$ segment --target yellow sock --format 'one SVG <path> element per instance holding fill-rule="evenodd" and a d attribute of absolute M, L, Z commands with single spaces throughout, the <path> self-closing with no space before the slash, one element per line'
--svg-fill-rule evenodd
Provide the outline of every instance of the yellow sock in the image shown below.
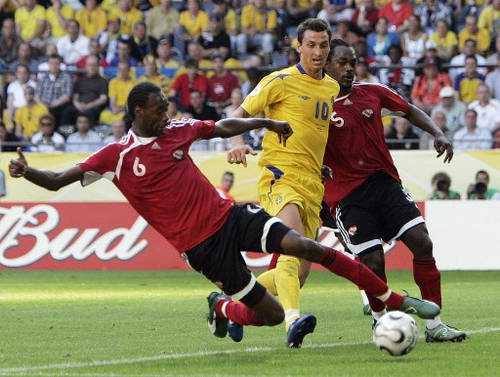
<path fill-rule="evenodd" d="M 257 279 L 258 282 L 263 286 L 272 294 L 277 297 L 277 292 L 275 282 L 275 275 L 276 269 L 272 269 L 267 271 L 266 271 L 259 275 Z"/>
<path fill-rule="evenodd" d="M 299 259 L 294 257 L 281 255 L 278 260 L 276 268 L 275 281 L 276 289 L 281 303 L 285 312 L 285 328 L 287 332 L 291 323 L 296 319 L 300 317 L 299 301 L 300 289 L 300 284 L 298 275 L 300 263 Z"/>

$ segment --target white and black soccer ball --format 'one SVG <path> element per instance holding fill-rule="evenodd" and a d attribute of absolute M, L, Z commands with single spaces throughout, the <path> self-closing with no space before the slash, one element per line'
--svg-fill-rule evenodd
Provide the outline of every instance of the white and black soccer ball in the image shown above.
<path fill-rule="evenodd" d="M 401 356 L 407 354 L 416 346 L 419 334 L 417 322 L 409 315 L 400 311 L 392 311 L 383 315 L 377 322 L 373 330 L 373 340 L 376 346 L 383 352 L 393 356 Z"/>

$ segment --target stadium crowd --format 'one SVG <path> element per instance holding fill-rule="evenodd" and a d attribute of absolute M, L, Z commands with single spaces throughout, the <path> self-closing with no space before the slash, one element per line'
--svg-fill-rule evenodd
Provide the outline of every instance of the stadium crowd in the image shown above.
<path fill-rule="evenodd" d="M 309 16 L 323 18 L 331 24 L 334 38 L 341 38 L 353 45 L 360 60 L 355 71 L 358 81 L 384 83 L 428 113 L 453 141 L 455 149 L 487 149 L 500 146 L 500 0 L 417 0 L 410 2 L 403 0 L 215 0 L 207 1 L 137 0 L 0 0 L 0 73 L 0 141 L 3 151 L 15 150 L 15 143 L 21 143 L 27 151 L 50 152 L 93 152 L 109 141 L 119 140 L 126 130 L 123 118 L 128 92 L 137 82 L 149 81 L 158 85 L 169 98 L 169 114 L 171 118 L 188 117 L 217 120 L 228 116 L 258 83 L 263 74 L 298 62 L 296 26 Z M 388 144 L 391 149 L 429 149 L 431 140 L 403 118 L 388 117 L 385 121 Z M 223 150 L 228 147 L 223 139 L 197 143 L 192 147 L 199 150 Z M 258 149 L 264 133 L 258 130 L 245 135 L 246 141 Z"/>

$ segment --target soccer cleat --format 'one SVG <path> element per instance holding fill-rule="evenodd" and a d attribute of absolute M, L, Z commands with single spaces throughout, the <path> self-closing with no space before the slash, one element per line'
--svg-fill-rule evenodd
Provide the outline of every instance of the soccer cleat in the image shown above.
<path fill-rule="evenodd" d="M 208 303 L 209 307 L 209 311 L 207 315 L 207 322 L 208 328 L 211 333 L 217 337 L 221 338 L 225 337 L 227 333 L 228 323 L 228 319 L 222 319 L 217 317 L 215 310 L 216 304 L 221 300 L 226 298 L 224 294 L 217 292 L 211 292 L 207 298 Z"/>
<path fill-rule="evenodd" d="M 369 304 L 365 304 L 367 305 L 363 305 L 363 314 L 367 316 L 370 316 L 372 313 L 371 308 Z"/>
<path fill-rule="evenodd" d="M 315 328 L 316 324 L 316 318 L 313 314 L 309 314 L 304 316 L 293 321 L 288 330 L 287 335 L 287 346 L 290 348 L 300 348 L 302 344 L 304 337 L 308 334 L 313 332 Z"/>
<path fill-rule="evenodd" d="M 466 339 L 466 333 L 453 327 L 441 323 L 436 327 L 432 329 L 428 329 L 426 328 L 425 332 L 425 336 L 426 342 L 460 342 Z"/>
<path fill-rule="evenodd" d="M 243 326 L 230 320 L 227 329 L 229 336 L 232 340 L 236 342 L 240 342 L 242 340 L 243 336 Z"/>
<path fill-rule="evenodd" d="M 409 314 L 415 314 L 419 317 L 423 319 L 431 319 L 435 317 L 440 314 L 440 309 L 438 305 L 432 302 L 426 300 L 422 300 L 409 296 L 405 296 L 402 305 L 396 310 L 399 310 Z"/>

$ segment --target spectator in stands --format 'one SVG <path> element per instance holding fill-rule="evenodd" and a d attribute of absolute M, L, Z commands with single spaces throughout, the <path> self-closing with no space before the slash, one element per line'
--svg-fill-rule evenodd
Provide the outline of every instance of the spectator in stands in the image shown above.
<path fill-rule="evenodd" d="M 231 102 L 230 97 L 233 90 L 240 87 L 238 78 L 236 75 L 224 68 L 224 58 L 218 53 L 214 53 L 211 58 L 215 74 L 208 79 L 208 99 L 210 103 L 217 111 L 220 115 L 222 112 L 224 107 L 228 106 Z"/>
<path fill-rule="evenodd" d="M 345 41 L 349 44 L 351 45 L 355 43 L 358 39 L 359 38 L 354 32 L 350 31 L 350 24 L 348 20 L 339 20 L 336 24 L 336 29 L 332 34 L 332 39 L 341 39 Z"/>
<path fill-rule="evenodd" d="M 424 62 L 423 75 L 416 76 L 411 96 L 413 104 L 420 108 L 429 114 L 434 106 L 439 102 L 439 96 L 440 90 L 446 86 L 451 86 L 451 81 L 449 77 L 446 73 L 439 73 L 438 71 L 437 60 L 433 59 L 426 59 Z"/>
<path fill-rule="evenodd" d="M 497 35 L 499 35 L 500 27 L 500 0 L 492 0 L 490 5 L 484 7 L 481 12 L 479 16 L 478 26 L 481 28 L 485 28 L 491 36 L 491 38 L 496 38 Z"/>
<path fill-rule="evenodd" d="M 39 65 L 39 61 L 34 58 L 32 52 L 32 48 L 27 42 L 23 42 L 18 45 L 17 52 L 17 59 L 11 62 L 10 67 L 9 65 L 9 70 L 14 71 L 17 69 L 18 65 L 22 64 L 28 67 L 30 72 L 36 72 Z"/>
<path fill-rule="evenodd" d="M 209 20 L 207 13 L 201 9 L 201 0 L 188 0 L 187 5 L 188 9 L 180 13 L 179 24 L 174 33 L 174 44 L 177 49 L 183 53 L 186 51 L 186 44 L 191 41 L 195 41 L 208 26 Z"/>
<path fill-rule="evenodd" d="M 484 83 L 485 77 L 477 72 L 477 61 L 475 56 L 472 55 L 465 58 L 465 72 L 461 73 L 456 77 L 454 86 L 459 95 L 459 99 L 466 104 L 468 104 L 476 100 L 477 100 L 477 92 L 479 84 Z"/>
<path fill-rule="evenodd" d="M 231 40 L 235 39 L 238 31 L 238 17 L 234 9 L 230 8 L 226 0 L 212 0 L 213 6 L 212 14 L 222 17 L 223 27 L 226 33 L 230 36 Z M 235 42 L 230 45 L 232 46 L 235 45 Z"/>
<path fill-rule="evenodd" d="M 145 75 L 144 75 L 138 79 L 137 83 L 146 81 L 151 82 L 155 84 L 160 87 L 165 95 L 168 95 L 170 87 L 170 79 L 166 76 L 158 72 L 158 65 L 153 55 L 149 55 L 144 58 Z"/>
<path fill-rule="evenodd" d="M 52 43 L 56 43 L 59 39 L 67 34 L 68 21 L 74 18 L 75 12 L 74 8 L 70 5 L 66 3 L 63 4 L 63 0 L 51 0 L 52 4 L 53 5 L 46 10 L 46 35 Z"/>
<path fill-rule="evenodd" d="M 158 57 L 157 62 L 159 69 L 166 68 L 176 68 L 180 66 L 179 62 L 173 58 L 174 54 L 172 53 L 170 40 L 166 37 L 162 37 L 158 42 L 157 51 L 156 50 Z"/>
<path fill-rule="evenodd" d="M 76 132 L 75 132 L 68 136 L 66 143 L 66 151 L 76 153 L 91 153 L 96 151 L 101 148 L 103 144 L 102 140 L 99 135 L 90 129 L 91 125 L 88 116 L 84 114 L 79 114 L 76 121 Z"/>
<path fill-rule="evenodd" d="M 453 140 L 453 133 L 447 127 L 447 121 L 446 114 L 442 110 L 434 111 L 434 107 L 431 118 L 434 122 L 441 130 L 445 135 L 448 140 Z M 420 149 L 429 149 L 434 150 L 434 139 L 428 132 L 423 132 L 420 136 Z"/>
<path fill-rule="evenodd" d="M 455 150 L 462 150 L 471 149 L 475 150 L 484 149 L 490 149 L 492 145 L 492 135 L 490 131 L 486 129 L 477 127 L 477 114 L 475 110 L 471 109 L 467 109 L 465 115 L 465 126 L 457 131 L 454 136 L 453 142 Z"/>
<path fill-rule="evenodd" d="M 79 113 L 83 113 L 88 116 L 92 125 L 96 124 L 100 114 L 104 107 L 108 99 L 107 95 L 108 91 L 108 83 L 99 73 L 99 64 L 98 57 L 90 55 L 87 59 L 86 72 L 85 76 L 77 79 L 73 87 L 72 104 L 68 105 L 63 111 L 61 122 L 64 125 L 71 125 L 75 123 L 76 118 Z"/>
<path fill-rule="evenodd" d="M 380 81 L 377 76 L 371 74 L 369 70 L 368 64 L 364 58 L 360 58 L 362 59 L 358 59 L 355 69 L 356 82 L 357 81 L 362 82 L 375 83 L 379 83 Z"/>
<path fill-rule="evenodd" d="M 485 83 L 480 83 L 477 89 L 477 100 L 469 104 L 468 108 L 476 110 L 477 116 L 477 126 L 480 128 L 484 128 L 488 130 L 494 135 L 499 130 L 500 124 L 500 101 L 491 98 L 491 93 L 489 88 Z"/>
<path fill-rule="evenodd" d="M 440 101 L 437 105 L 432 108 L 431 117 L 434 117 L 438 113 L 444 113 L 446 118 L 446 127 L 450 132 L 454 132 L 465 124 L 465 112 L 467 108 L 465 104 L 456 99 L 456 94 L 454 89 L 450 86 L 446 86 L 440 90 L 439 95 Z"/>
<path fill-rule="evenodd" d="M 248 80 L 243 83 L 241 88 L 242 88 L 243 99 L 244 98 L 246 98 L 250 93 L 257 85 L 263 76 L 259 69 L 252 67 L 247 70 L 247 72 Z"/>
<path fill-rule="evenodd" d="M 126 133 L 127 132 L 125 123 L 123 119 L 117 119 L 112 123 L 111 128 L 111 130 L 112 134 L 108 136 L 104 139 L 104 144 L 108 144 L 114 142 L 119 142 Z"/>
<path fill-rule="evenodd" d="M 180 105 L 182 109 L 185 109 L 191 105 L 190 97 L 190 93 L 193 89 L 197 89 L 202 93 L 203 101 L 204 102 L 208 89 L 208 81 L 205 75 L 201 73 L 198 73 L 198 62 L 192 58 L 188 58 L 185 63 L 186 72 L 177 76 L 172 85 L 169 96 L 173 97 L 180 96 Z"/>
<path fill-rule="evenodd" d="M 179 20 L 179 13 L 175 8 L 171 6 L 173 0 L 159 0 L 159 5 L 149 10 L 146 18 L 147 34 L 159 40 L 160 39 L 165 37 L 169 38 L 170 41 L 173 40 L 173 35 L 175 27 Z"/>
<path fill-rule="evenodd" d="M 229 194 L 229 192 L 233 186 L 234 182 L 234 173 L 229 171 L 225 171 L 221 179 L 220 185 L 215 187 L 216 190 L 223 199 L 227 199 L 233 202 L 235 202 L 235 201 L 234 197 Z"/>
<path fill-rule="evenodd" d="M 418 59 L 423 57 L 425 49 L 425 44 L 427 37 L 425 33 L 422 29 L 420 23 L 420 18 L 416 15 L 412 14 L 408 19 L 408 27 L 406 31 L 401 35 L 400 40 L 401 47 L 403 48 L 403 56 L 410 58 L 414 64 Z"/>
<path fill-rule="evenodd" d="M 456 53 L 458 48 L 458 41 L 457 37 L 455 33 L 449 29 L 449 22 L 445 19 L 441 19 L 437 21 L 436 30 L 429 38 L 429 41 L 432 41 L 436 43 L 438 56 L 445 61 L 449 61 Z"/>
<path fill-rule="evenodd" d="M 97 0 L 83 0 L 85 6 L 76 12 L 75 19 L 79 22 L 81 29 L 82 34 L 89 38 L 95 38 L 105 31 L 107 23 L 107 16 L 105 11 L 98 5 Z"/>
<path fill-rule="evenodd" d="M 292 26 L 298 26 L 301 22 L 317 13 L 317 9 L 315 13 L 313 8 L 312 10 L 311 7 L 316 2 L 312 1 L 290 0 L 286 0 L 286 10 L 288 15 L 289 25 Z"/>
<path fill-rule="evenodd" d="M 177 102 L 175 97 L 168 97 L 168 105 L 167 114 L 169 119 L 180 119 L 183 117 L 181 113 L 178 110 Z"/>
<path fill-rule="evenodd" d="M 500 191 L 494 188 L 490 188 L 488 187 L 490 179 L 488 172 L 484 170 L 479 170 L 475 176 L 475 183 L 469 185 L 467 191 L 467 199 L 474 200 L 500 200 Z"/>
<path fill-rule="evenodd" d="M 464 45 L 466 40 L 475 40 L 477 43 L 477 49 L 479 53 L 483 54 L 489 49 L 491 41 L 489 31 L 485 28 L 479 28 L 477 24 L 477 16 L 473 14 L 469 14 L 465 19 L 465 26 L 459 34 L 459 44 L 460 50 L 463 50 Z"/>
<path fill-rule="evenodd" d="M 417 66 L 419 66 L 415 71 L 415 75 L 418 76 L 423 74 L 423 68 L 424 61 L 434 59 L 437 63 L 438 71 L 443 73 L 447 73 L 447 70 L 443 67 L 444 61 L 438 55 L 438 51 L 436 43 L 428 40 L 425 44 L 425 49 L 423 57 L 417 60 Z"/>
<path fill-rule="evenodd" d="M 137 22 L 142 21 L 143 17 L 142 13 L 134 6 L 132 0 L 118 0 L 118 6 L 110 11 L 108 18 L 113 19 L 120 19 L 120 34 L 132 35 L 134 26 Z"/>
<path fill-rule="evenodd" d="M 243 101 L 243 99 L 242 92 L 240 88 L 236 88 L 232 90 L 230 100 L 230 104 L 224 108 L 221 117 L 223 118 L 227 118 L 231 117 L 233 112 L 240 106 Z"/>
<path fill-rule="evenodd" d="M 300 61 L 300 56 L 296 49 L 290 47 L 286 49 L 287 65 L 289 67 L 298 64 Z"/>
<path fill-rule="evenodd" d="M 117 67 L 119 63 L 123 61 L 128 63 L 131 67 L 135 67 L 139 65 L 137 60 L 131 55 L 132 47 L 132 42 L 130 37 L 126 35 L 121 35 L 118 40 L 117 55 L 109 62 L 109 66 L 113 67 Z"/>
<path fill-rule="evenodd" d="M 7 18 L 3 20 L 0 38 L 0 46 L 3 46 L 0 50 L 0 61 L 2 61 L 7 65 L 11 64 L 16 58 L 16 53 L 20 44 L 21 44 L 22 40 L 16 33 L 14 20 Z"/>
<path fill-rule="evenodd" d="M 41 80 L 44 76 L 48 74 L 50 70 L 49 67 L 49 60 L 50 56 L 55 55 L 59 56 L 56 45 L 52 43 L 47 43 L 45 46 L 45 52 L 44 56 L 40 60 L 40 62 L 37 69 L 38 73 L 36 76 L 36 81 Z M 66 70 L 67 66 L 63 63 L 61 57 L 60 70 Z"/>
<path fill-rule="evenodd" d="M 98 40 L 94 38 L 91 38 L 89 44 L 89 54 L 85 56 L 84 56 L 77 62 L 76 67 L 79 69 L 84 69 L 86 65 L 86 61 L 88 56 L 93 55 L 98 57 L 99 59 L 99 66 L 103 68 L 108 67 L 108 63 L 105 58 L 101 52 L 101 49 Z"/>
<path fill-rule="evenodd" d="M 196 89 L 192 89 L 190 93 L 190 99 L 191 105 L 186 108 L 186 113 L 189 113 L 191 118 L 202 120 L 212 120 L 216 121 L 221 119 L 215 108 L 205 103 L 203 94 L 200 90 Z"/>
<path fill-rule="evenodd" d="M 412 130 L 412 126 L 406 118 L 400 117 L 396 117 L 394 121 L 393 125 L 390 130 L 386 135 L 387 145 L 389 149 L 406 150 L 415 149 L 419 149 L 419 138 L 417 134 Z"/>
<path fill-rule="evenodd" d="M 35 99 L 35 89 L 30 86 L 26 86 L 24 90 L 24 95 L 26 100 L 26 104 L 16 110 L 14 120 L 15 118 L 16 128 L 19 129 L 19 134 L 30 137 L 40 129 L 39 122 L 41 116 L 49 113 L 48 108 L 43 104 L 39 102 Z"/>
<path fill-rule="evenodd" d="M 103 52 L 108 63 L 112 61 L 116 56 L 118 52 L 118 42 L 120 38 L 119 30 L 120 26 L 120 19 L 108 19 L 107 24 L 106 30 L 98 35 L 98 39 L 100 47 Z"/>
<path fill-rule="evenodd" d="M 218 14 L 211 14 L 208 29 L 200 35 L 197 41 L 203 47 L 202 57 L 210 57 L 212 54 L 217 53 L 221 55 L 225 61 L 231 54 L 231 41 L 229 36 L 224 29 L 223 16 Z"/>
<path fill-rule="evenodd" d="M 409 17 L 413 14 L 413 7 L 408 3 L 404 0 L 393 0 L 388 2 L 379 9 L 379 17 L 383 17 L 387 19 L 389 23 L 389 30 L 393 32 L 401 32 L 407 30 L 408 26 L 408 21 Z"/>
<path fill-rule="evenodd" d="M 375 32 L 368 35 L 367 40 L 368 54 L 373 57 L 378 61 L 382 61 L 384 55 L 387 55 L 390 46 L 394 44 L 399 44 L 399 36 L 395 33 L 389 32 L 387 19 L 383 18 L 379 18 L 375 28 Z"/>
<path fill-rule="evenodd" d="M 379 70 L 379 74 L 380 82 L 388 86 L 406 98 L 409 98 L 410 94 L 410 90 L 414 77 L 414 72 L 412 69 L 402 68 L 391 68 L 389 69 L 385 68 Z M 403 66 L 407 65 L 411 65 L 411 60 L 403 56 L 402 48 L 398 45 L 391 45 L 388 51 L 388 55 L 384 56 L 381 61 L 381 65 Z"/>
<path fill-rule="evenodd" d="M 476 59 L 477 65 L 485 65 L 485 58 L 480 55 L 476 53 L 477 43 L 475 40 L 470 39 L 465 41 L 465 43 L 461 53 L 453 57 L 450 62 L 450 65 L 460 67 L 464 67 L 465 63 L 466 57 L 473 55 Z M 454 80 L 461 73 L 465 71 L 465 68 L 449 68 L 449 74 L 452 80 Z M 486 68 L 478 68 L 478 72 L 482 75 L 486 75 Z"/>
<path fill-rule="evenodd" d="M 89 55 L 89 46 L 90 40 L 85 36 L 80 33 L 80 26 L 77 20 L 69 20 L 67 23 L 68 35 L 65 36 L 59 39 L 57 43 L 57 47 L 58 53 L 63 59 L 66 64 L 75 66 L 78 61 L 84 56 Z"/>
<path fill-rule="evenodd" d="M 375 58 L 369 55 L 368 53 L 368 49 L 366 41 L 364 39 L 360 38 L 353 46 L 354 49 L 356 53 L 358 60 L 363 59 L 364 59 L 366 63 L 369 67 L 376 62 Z"/>
<path fill-rule="evenodd" d="M 356 3 L 356 8 L 353 14 L 351 21 L 354 25 L 356 25 L 364 36 L 366 36 L 374 30 L 378 20 L 378 8 L 374 4 L 374 0 L 362 0 Z"/>
<path fill-rule="evenodd" d="M 7 88 L 7 106 L 12 117 L 14 115 L 16 110 L 21 107 L 26 105 L 26 101 L 24 93 L 26 87 L 30 86 L 35 89 L 36 85 L 35 82 L 29 79 L 29 70 L 27 66 L 23 64 L 19 64 L 16 69 L 15 73 L 16 81 L 11 82 Z"/>
<path fill-rule="evenodd" d="M 485 82 L 491 90 L 493 97 L 499 100 L 500 100 L 500 55 L 497 56 L 499 57 L 495 56 L 498 60 L 494 63 L 497 64 L 497 65 L 493 71 L 487 74 L 485 81 Z"/>
<path fill-rule="evenodd" d="M 12 132 L 9 131 L 4 123 L 0 119 L 0 152 L 15 152 L 17 148 L 22 140 Z"/>
<path fill-rule="evenodd" d="M 31 140 L 31 152 L 50 153 L 59 152 L 64 151 L 65 147 L 65 141 L 63 136 L 55 131 L 55 125 L 53 117 L 49 113 L 40 118 L 40 131 L 34 134 Z"/>
<path fill-rule="evenodd" d="M 432 188 L 432 192 L 428 199 L 431 200 L 461 200 L 460 194 L 456 191 L 450 189 L 451 185 L 451 178 L 447 173 L 443 172 L 437 172 L 432 178 L 431 182 Z"/>
<path fill-rule="evenodd" d="M 419 16 L 421 20 L 421 24 L 428 35 L 432 34 L 435 30 L 438 20 L 446 20 L 449 26 L 451 23 L 451 11 L 449 7 L 441 2 L 437 0 L 424 0 L 415 10 L 415 14 Z"/>
<path fill-rule="evenodd" d="M 15 21 L 17 34 L 26 42 L 35 47 L 41 47 L 43 44 L 43 33 L 45 29 L 45 10 L 43 6 L 37 4 L 36 0 L 24 0 L 24 5 L 20 6 L 15 12 Z"/>
<path fill-rule="evenodd" d="M 254 0 L 253 4 L 250 3 L 243 8 L 241 16 L 241 32 L 237 37 L 237 50 L 238 54 L 246 54 L 252 48 L 257 49 L 268 62 L 271 54 L 274 49 L 275 37 L 277 26 L 277 14 L 275 10 L 267 7 L 265 0 Z"/>
<path fill-rule="evenodd" d="M 498 36 L 495 39 L 495 43 L 493 51 L 494 51 L 492 54 L 487 57 L 486 62 L 488 64 L 493 65 L 497 65 L 500 60 L 500 35 L 496 35 Z"/>
<path fill-rule="evenodd" d="M 61 58 L 57 55 L 50 55 L 48 63 L 50 73 L 45 75 L 37 81 L 36 95 L 39 100 L 48 107 L 50 112 L 54 118 L 56 127 L 60 125 L 63 109 L 70 103 L 73 83 L 70 75 L 66 73 L 61 72 L 60 66 L 61 62 Z"/>
<path fill-rule="evenodd" d="M 146 24 L 142 21 L 135 23 L 133 37 L 131 38 L 132 44 L 132 50 L 131 54 L 138 62 L 142 62 L 143 58 L 148 55 L 155 53 L 158 43 L 157 39 L 153 37 L 146 34 Z"/>
<path fill-rule="evenodd" d="M 109 82 L 108 94 L 110 107 L 111 110 L 103 110 L 100 117 L 100 123 L 111 124 L 117 119 L 122 119 L 126 109 L 128 92 L 129 93 L 136 83 L 136 80 L 131 77 L 130 70 L 130 66 L 127 61 L 123 61 L 118 64 L 117 76 Z"/>
<path fill-rule="evenodd" d="M 7 128 L 9 132 L 13 132 L 14 128 L 14 124 L 12 120 L 12 116 L 8 110 L 6 103 L 4 100 L 4 98 L 0 92 L 0 122 L 2 122 Z"/>

